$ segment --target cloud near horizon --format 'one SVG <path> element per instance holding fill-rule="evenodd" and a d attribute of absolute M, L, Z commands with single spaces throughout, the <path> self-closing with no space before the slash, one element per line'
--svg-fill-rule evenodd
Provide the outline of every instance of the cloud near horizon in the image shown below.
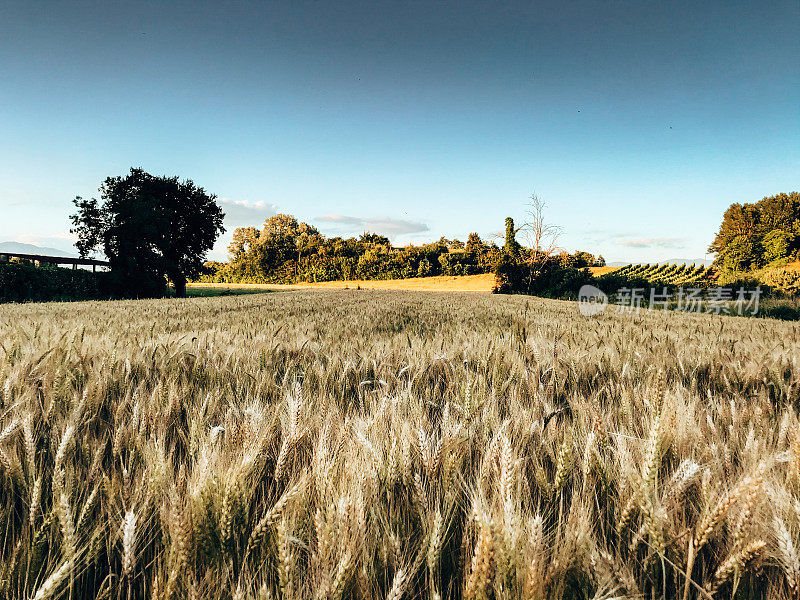
<path fill-rule="evenodd" d="M 30 244 L 41 247 L 58 249 L 64 252 L 72 253 L 77 255 L 77 251 L 73 244 L 78 240 L 77 235 L 67 231 L 58 233 L 51 233 L 47 235 L 42 235 L 30 233 L 25 233 L 17 235 L 9 240 L 0 239 L 0 242 L 5 241 L 10 241 L 27 244 Z"/>
<path fill-rule="evenodd" d="M 333 214 L 317 217 L 314 221 L 338 225 L 337 230 L 344 233 L 372 232 L 385 235 L 391 239 L 401 235 L 429 232 L 431 228 L 424 222 L 387 217 L 373 218 L 364 218 Z"/>
<path fill-rule="evenodd" d="M 77 234 L 66 231 L 64 232 L 54 233 L 47 235 L 41 235 L 29 233 L 25 233 L 15 236 L 14 241 L 25 243 L 34 243 L 44 241 L 62 241 L 75 242 L 78 238 Z"/>
<path fill-rule="evenodd" d="M 686 245 L 684 238 L 674 237 L 648 237 L 640 238 L 621 239 L 616 242 L 618 245 L 630 248 L 682 248 Z"/>
<path fill-rule="evenodd" d="M 277 206 L 263 201 L 250 202 L 245 200 L 233 200 L 229 198 L 218 198 L 225 215 L 224 222 L 227 228 L 243 227 L 252 226 L 261 228 L 265 220 L 277 213 Z"/>

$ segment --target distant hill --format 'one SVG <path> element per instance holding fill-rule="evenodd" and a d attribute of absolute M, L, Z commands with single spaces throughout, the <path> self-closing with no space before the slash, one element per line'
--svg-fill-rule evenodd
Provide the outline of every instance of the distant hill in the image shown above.
<path fill-rule="evenodd" d="M 49 256 L 76 258 L 78 254 L 50 247 L 43 247 L 31 244 L 7 241 L 9 242 L 0 242 L 0 253 L 4 251 L 7 252 L 44 255 Z"/>

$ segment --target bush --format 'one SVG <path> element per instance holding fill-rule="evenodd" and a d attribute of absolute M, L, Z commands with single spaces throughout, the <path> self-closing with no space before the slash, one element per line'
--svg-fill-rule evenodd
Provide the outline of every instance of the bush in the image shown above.
<path fill-rule="evenodd" d="M 29 264 L 19 263 L 0 264 L 0 302 L 60 301 L 108 298 L 113 295 L 111 291 L 111 274 L 106 272 L 94 273 L 83 270 L 75 270 L 50 266 L 37 267 Z"/>
<path fill-rule="evenodd" d="M 800 270 L 787 268 L 766 268 L 757 272 L 758 279 L 771 288 L 786 294 L 797 294 L 800 290 Z"/>
<path fill-rule="evenodd" d="M 772 306 L 764 306 L 761 312 L 763 317 L 789 321 L 796 321 L 800 320 L 800 309 L 786 304 L 779 304 Z"/>
<path fill-rule="evenodd" d="M 581 286 L 594 280 L 587 270 L 566 266 L 558 257 L 549 257 L 536 268 L 538 272 L 534 273 L 530 265 L 505 252 L 500 258 L 495 266 L 496 284 L 492 292 L 506 294 L 521 293 L 550 298 L 575 299 Z"/>
<path fill-rule="evenodd" d="M 494 267 L 495 278 L 496 282 L 492 293 L 508 294 L 517 293 L 525 293 L 526 289 L 524 285 L 524 266 L 517 261 L 516 258 L 507 252 L 503 252 L 498 261 Z"/>
<path fill-rule="evenodd" d="M 417 277 L 424 277 L 432 275 L 433 269 L 431 262 L 426 258 L 425 258 L 420 261 L 417 272 Z"/>
<path fill-rule="evenodd" d="M 737 289 L 740 287 L 747 289 L 752 289 L 765 283 L 761 278 L 757 276 L 755 272 L 729 271 L 720 271 L 716 279 L 715 284 L 719 286 Z"/>
<path fill-rule="evenodd" d="M 648 289 L 654 285 L 646 278 L 635 275 L 616 274 L 615 270 L 599 277 L 593 279 L 590 283 L 600 289 L 605 293 L 611 295 L 623 288 L 633 289 L 640 288 Z"/>

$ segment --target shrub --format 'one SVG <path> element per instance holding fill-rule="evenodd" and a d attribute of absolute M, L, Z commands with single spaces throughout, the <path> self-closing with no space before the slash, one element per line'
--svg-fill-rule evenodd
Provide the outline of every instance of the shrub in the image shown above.
<path fill-rule="evenodd" d="M 764 317 L 788 321 L 795 321 L 800 320 L 800 309 L 791 306 L 787 304 L 779 304 L 772 306 L 764 306 L 761 312 Z"/>
<path fill-rule="evenodd" d="M 613 271 L 594 279 L 591 283 L 607 294 L 612 294 L 623 288 L 635 289 L 636 288 L 650 288 L 651 284 L 648 279 L 637 275 L 618 274 L 617 272 Z"/>
<path fill-rule="evenodd" d="M 30 264 L 20 263 L 0 264 L 0 302 L 59 301 L 107 298 L 112 296 L 112 287 L 111 274 L 106 272 L 92 273 L 85 270 L 77 270 L 48 266 L 37 267 Z"/>
<path fill-rule="evenodd" d="M 494 266 L 494 270 L 496 281 L 493 293 L 507 294 L 518 293 L 522 293 L 525 291 L 523 266 L 509 253 L 503 252 L 498 261 Z"/>
<path fill-rule="evenodd" d="M 433 270 L 432 265 L 428 259 L 424 257 L 424 259 L 420 261 L 419 266 L 417 272 L 417 277 L 425 277 L 431 275 Z"/>
<path fill-rule="evenodd" d="M 758 272 L 758 276 L 759 280 L 769 287 L 781 292 L 789 294 L 797 294 L 800 290 L 800 269 L 782 268 L 766 268 Z"/>
<path fill-rule="evenodd" d="M 588 270 L 575 268 L 564 264 L 560 257 L 549 257 L 535 267 L 525 262 L 518 260 L 508 253 L 504 253 L 495 266 L 496 284 L 493 292 L 498 293 L 522 293 L 551 298 L 575 298 L 581 286 L 593 280 Z"/>

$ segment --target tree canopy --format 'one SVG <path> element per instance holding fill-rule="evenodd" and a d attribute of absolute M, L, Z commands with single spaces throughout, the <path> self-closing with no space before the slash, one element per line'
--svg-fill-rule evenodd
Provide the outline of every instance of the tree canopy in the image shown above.
<path fill-rule="evenodd" d="M 763 267 L 780 265 L 797 258 L 800 253 L 800 193 L 793 192 L 788 194 L 784 193 L 764 198 L 759 202 L 742 204 L 734 203 L 725 211 L 722 224 L 709 248 L 709 252 L 716 253 L 715 266 L 726 272 L 746 271 Z"/>
<path fill-rule="evenodd" d="M 477 232 L 470 233 L 465 241 L 443 237 L 434 242 L 418 246 L 394 246 L 388 237 L 369 232 L 350 238 L 335 237 L 325 238 L 316 228 L 289 215 L 279 214 L 267 219 L 261 228 L 243 227 L 235 229 L 229 249 L 229 263 L 207 263 L 208 271 L 201 280 L 215 282 L 269 283 L 318 282 L 336 280 L 371 279 L 393 279 L 444 275 L 449 276 L 470 275 L 493 272 L 501 264 L 512 270 L 525 271 L 530 280 L 530 257 L 534 251 L 519 244 L 512 236 L 517 230 L 510 219 L 512 245 L 518 253 L 514 256 L 494 244 L 484 242 Z M 602 258 L 579 250 L 574 255 L 563 252 L 549 260 L 548 278 L 553 279 L 560 271 L 604 264 Z"/>
<path fill-rule="evenodd" d="M 436 242 L 417 246 L 395 247 L 387 236 L 369 232 L 350 238 L 334 237 L 326 238 L 313 226 L 299 221 L 291 215 L 280 214 L 267 219 L 262 228 L 244 227 L 235 229 L 229 249 L 229 263 L 213 265 L 213 275 L 204 275 L 205 281 L 262 283 L 266 282 L 285 283 L 301 281 L 318 281 L 362 279 L 390 279 L 438 275 L 468 275 L 490 272 L 501 250 L 495 245 L 484 243 L 477 233 L 470 234 L 467 244 L 457 239 L 442 238 Z"/>
<path fill-rule="evenodd" d="M 70 217 L 74 227 L 71 231 L 79 235 L 76 245 L 82 257 L 101 249 L 108 259 L 120 294 L 126 296 L 156 296 L 162 293 L 166 277 L 172 282 L 178 296 L 185 295 L 186 281 L 200 274 L 207 253 L 213 246 L 218 236 L 225 231 L 222 222 L 225 214 L 215 200 L 216 196 L 195 185 L 191 180 L 180 181 L 178 177 L 154 176 L 139 168 L 132 168 L 127 176 L 108 177 L 99 188 L 101 201 L 76 197 L 73 201 L 78 211 Z"/>

